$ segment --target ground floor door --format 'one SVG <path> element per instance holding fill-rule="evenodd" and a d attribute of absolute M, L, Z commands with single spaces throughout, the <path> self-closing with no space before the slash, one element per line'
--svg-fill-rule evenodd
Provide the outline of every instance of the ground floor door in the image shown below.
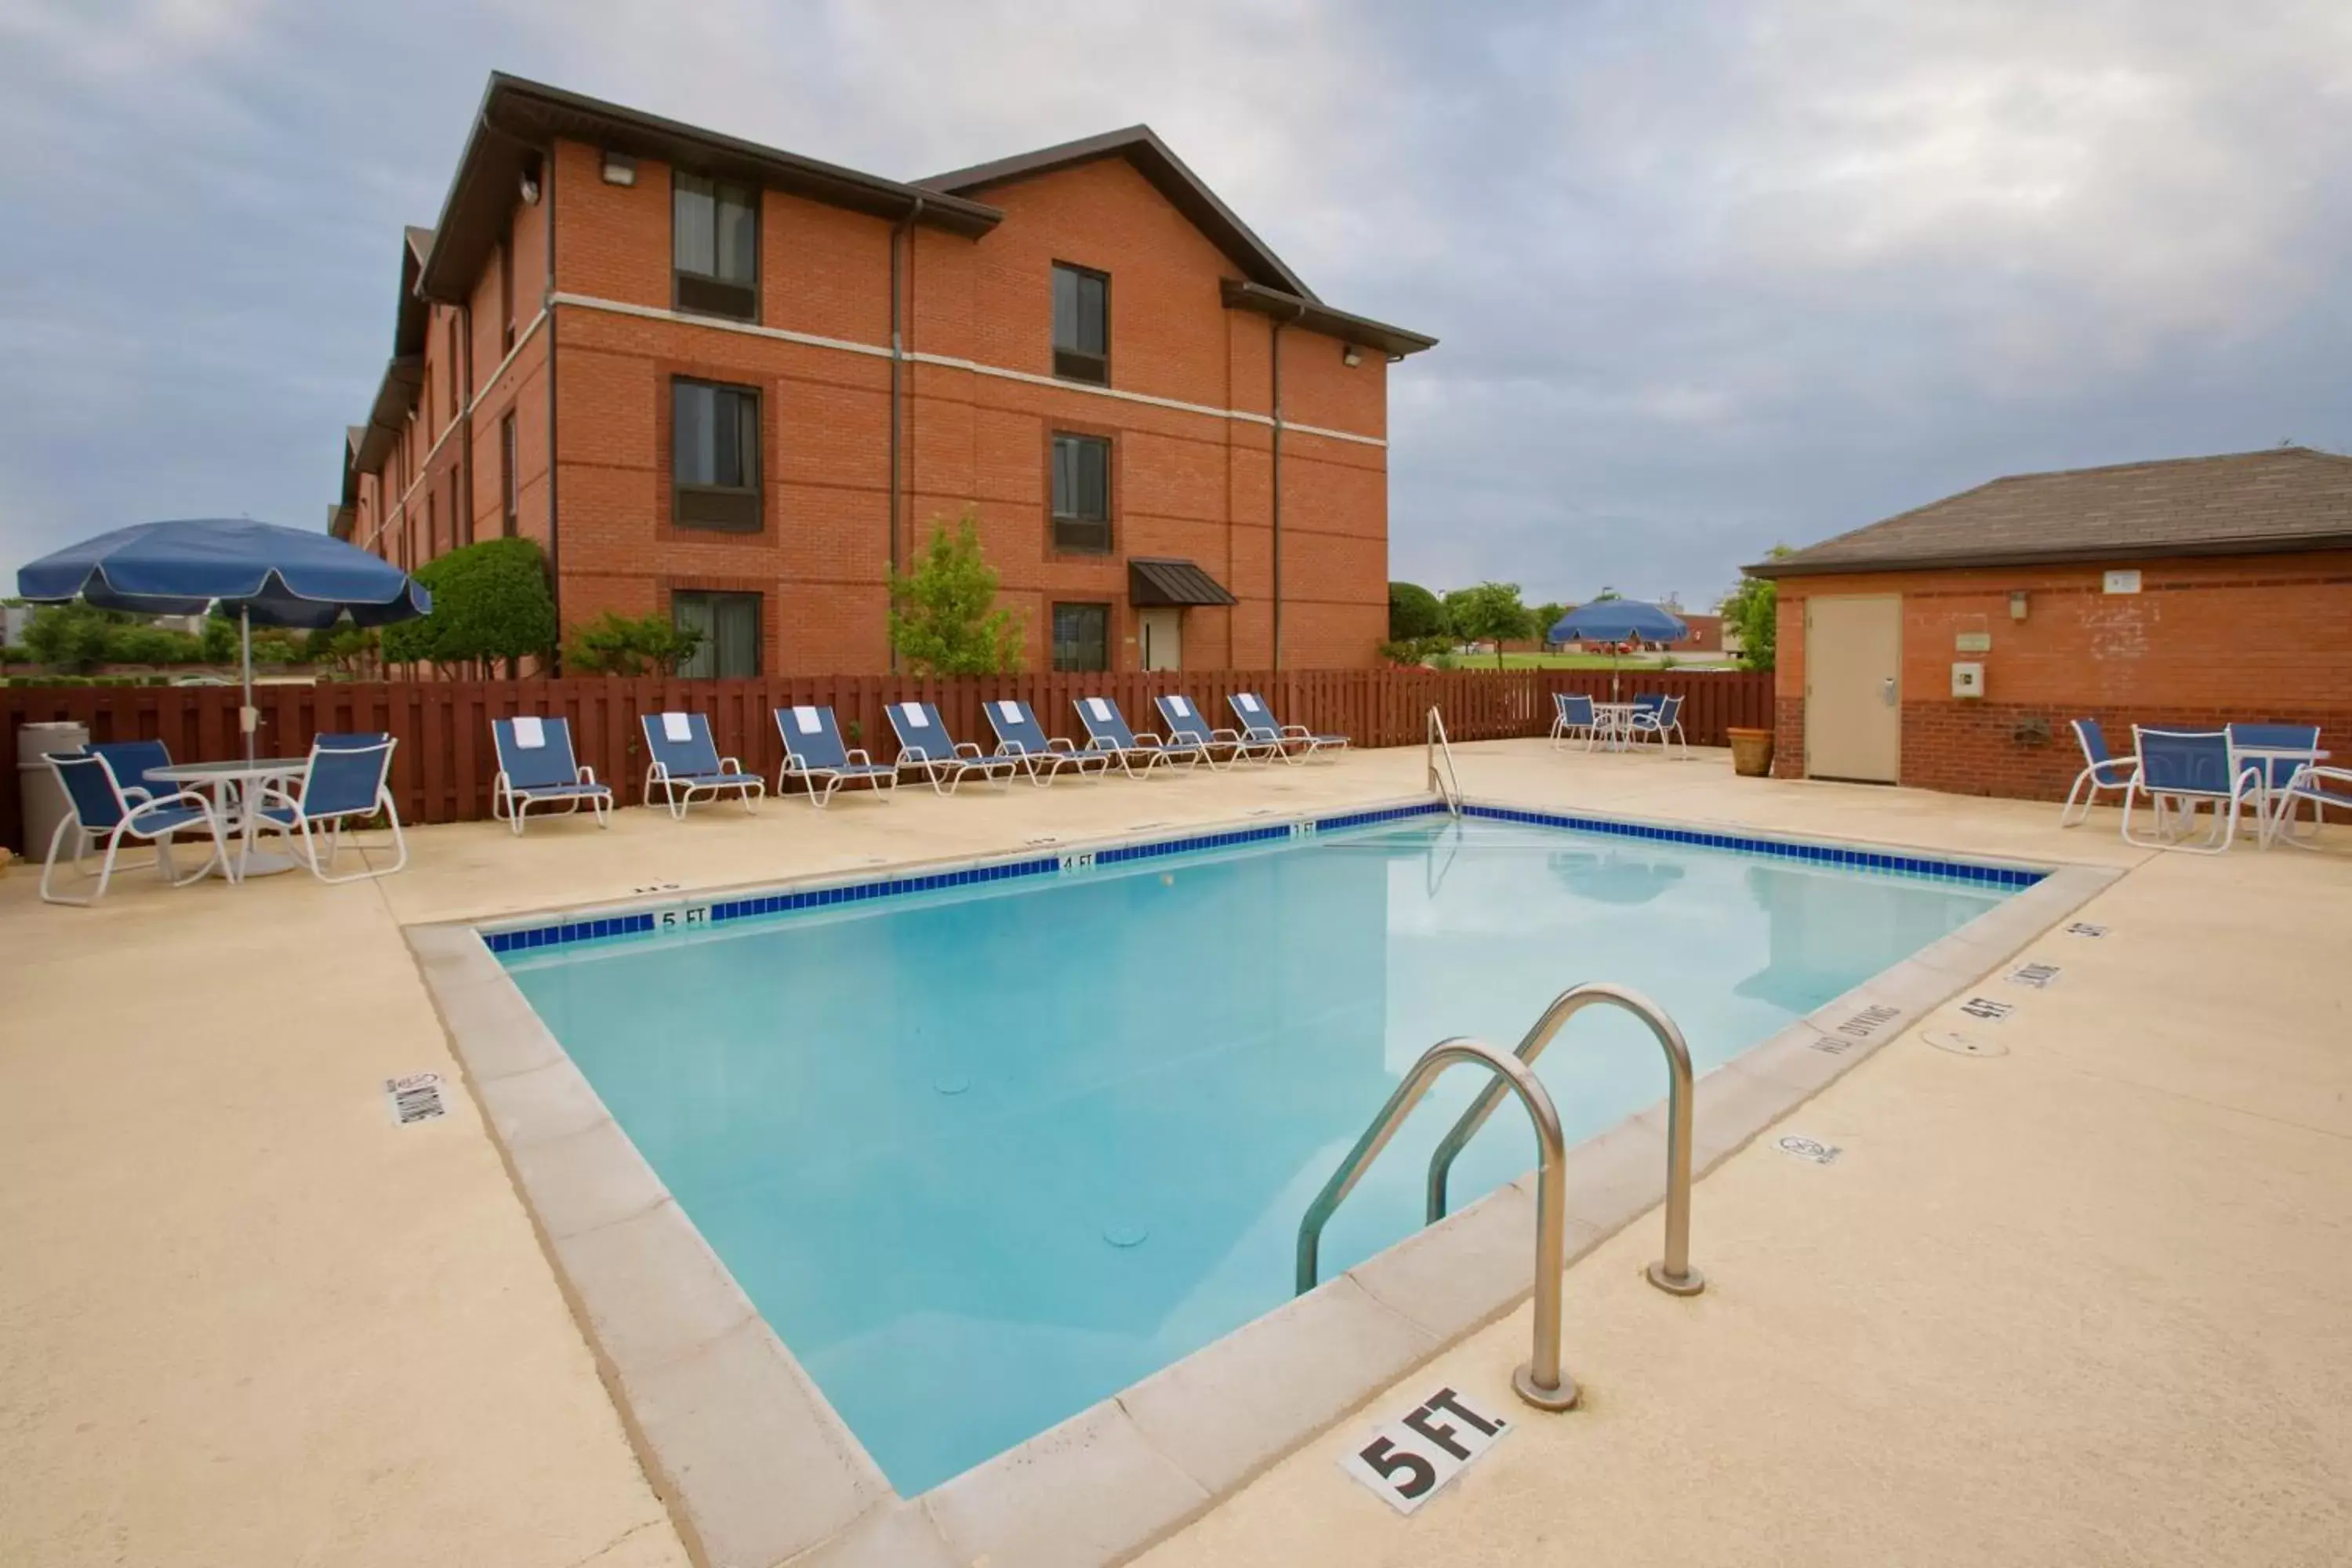
<path fill-rule="evenodd" d="M 1805 714 L 1805 773 L 1813 777 L 1887 784 L 1897 782 L 1901 744 L 1901 600 L 1899 595 L 1825 595 L 1806 598 L 1804 625 Z"/>
<path fill-rule="evenodd" d="M 1155 608 L 1138 611 L 1141 669 L 1177 671 L 1181 668 L 1181 608 Z"/>

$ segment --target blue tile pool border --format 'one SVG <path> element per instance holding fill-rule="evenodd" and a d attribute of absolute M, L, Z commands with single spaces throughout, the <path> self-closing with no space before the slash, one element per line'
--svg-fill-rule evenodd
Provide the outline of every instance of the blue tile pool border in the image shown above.
<path fill-rule="evenodd" d="M 1360 828 L 1444 812 L 1443 802 L 1430 801 L 1171 837 L 984 862 L 954 868 L 710 900 L 673 900 L 657 908 L 475 929 L 494 955 L 678 928 L 678 910 L 706 910 L 685 924 L 693 931 L 742 920 L 1060 874 L 1071 860 L 1099 867 Z M 2013 890 L 2032 886 L 2049 874 L 2041 869 L 1595 816 L 1465 802 L 1464 816 L 1674 845 L 1744 853 L 1838 868 L 1951 880 Z"/>

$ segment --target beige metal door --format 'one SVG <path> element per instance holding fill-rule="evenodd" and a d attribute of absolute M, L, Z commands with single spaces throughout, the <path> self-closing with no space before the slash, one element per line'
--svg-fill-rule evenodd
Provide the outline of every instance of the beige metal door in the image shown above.
<path fill-rule="evenodd" d="M 1898 781 L 1901 738 L 1901 600 L 1899 595 L 1834 595 L 1806 598 L 1804 658 L 1806 676 L 1805 771 L 1809 776 L 1889 784 Z"/>
<path fill-rule="evenodd" d="M 1138 616 L 1141 654 L 1141 668 L 1145 670 L 1178 670 L 1181 669 L 1181 610 L 1175 608 L 1157 608 L 1140 611 Z"/>

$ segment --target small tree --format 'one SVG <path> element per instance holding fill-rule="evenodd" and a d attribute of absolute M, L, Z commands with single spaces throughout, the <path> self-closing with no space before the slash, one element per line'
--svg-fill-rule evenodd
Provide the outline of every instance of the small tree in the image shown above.
<path fill-rule="evenodd" d="M 1389 638 L 1395 643 L 1410 643 L 1444 635 L 1448 627 L 1444 606 L 1434 594 L 1419 584 L 1394 581 L 1389 584 Z"/>
<path fill-rule="evenodd" d="M 1536 639 L 1548 643 L 1549 639 L 1549 629 L 1567 613 L 1570 606 L 1558 603 L 1545 603 L 1530 609 L 1531 634 Z"/>
<path fill-rule="evenodd" d="M 1742 664 L 1748 668 L 1770 671 L 1777 667 L 1777 583 L 1773 578 L 1746 577 L 1717 606 L 1727 626 L 1740 637 Z M 1772 547 L 1767 558 L 1775 560 L 1793 552 L 1784 544 Z"/>
<path fill-rule="evenodd" d="M 557 620 L 542 554 L 535 542 L 521 538 L 500 538 L 456 549 L 419 567 L 413 575 L 434 595 L 431 614 L 387 627 L 383 640 L 385 658 L 397 662 L 427 661 L 443 668 L 469 667 L 486 676 L 491 661 L 545 657 L 557 644 Z"/>
<path fill-rule="evenodd" d="M 934 519 L 931 539 L 908 574 L 891 574 L 888 633 L 894 650 L 916 672 L 931 675 L 1011 673 L 1019 669 L 1025 623 L 1015 611 L 993 606 L 1001 577 L 981 553 L 976 512 L 968 506 L 950 530 L 945 520 Z"/>
<path fill-rule="evenodd" d="M 200 637 L 202 661 L 211 664 L 227 664 L 238 662 L 241 657 L 241 626 L 238 619 L 215 610 L 206 618 Z"/>
<path fill-rule="evenodd" d="M 566 670 L 583 674 L 605 674 L 630 677 L 672 674 L 700 647 L 702 634 L 698 629 L 680 627 L 657 614 L 628 618 L 609 610 L 594 621 L 575 627 L 562 647 Z"/>
<path fill-rule="evenodd" d="M 110 641 L 130 624 L 128 617 L 76 601 L 62 605 L 38 607 L 30 618 L 24 633 L 25 646 L 35 658 L 52 668 L 68 673 L 81 673 L 107 658 Z"/>
<path fill-rule="evenodd" d="M 1466 642 L 1493 641 L 1496 646 L 1496 668 L 1504 668 L 1503 642 L 1529 636 L 1530 615 L 1521 601 L 1519 584 L 1487 582 L 1447 595 L 1445 606 L 1454 632 Z"/>

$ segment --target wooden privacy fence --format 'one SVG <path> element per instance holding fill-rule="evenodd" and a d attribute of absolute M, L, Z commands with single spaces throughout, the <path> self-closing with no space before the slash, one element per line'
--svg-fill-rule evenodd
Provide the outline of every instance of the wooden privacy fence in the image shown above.
<path fill-rule="evenodd" d="M 569 719 L 579 756 L 627 803 L 639 799 L 646 762 L 638 720 L 645 713 L 683 709 L 709 714 L 719 750 L 773 781 L 783 756 L 772 710 L 800 704 L 832 705 L 848 741 L 887 761 L 898 750 L 884 709 L 896 700 L 935 701 L 955 738 L 994 744 L 981 705 L 1003 698 L 1030 702 L 1049 733 L 1082 735 L 1071 705 L 1081 695 L 1115 698 L 1138 730 L 1158 729 L 1154 697 L 1185 692 L 1221 726 L 1233 722 L 1226 698 L 1243 689 L 1262 693 L 1282 721 L 1347 734 L 1362 747 L 1421 744 L 1428 709 L 1440 708 L 1454 742 L 1540 736 L 1550 727 L 1554 690 L 1610 695 L 1610 671 L 1379 669 L 1283 672 L 1040 673 L 997 677 L 813 676 L 713 680 L 589 679 L 526 681 L 273 684 L 257 689 L 261 755 L 299 756 L 319 732 L 387 731 L 398 738 L 392 783 L 404 821 L 442 822 L 488 818 L 496 765 L 489 721 L 527 712 Z M 160 737 L 178 761 L 222 759 L 241 755 L 235 688 L 12 687 L 0 689 L 0 719 L 14 760 L 17 728 L 26 723 L 68 720 L 87 726 L 94 742 Z M 1685 696 L 1684 725 L 1694 745 L 1722 745 L 1726 725 L 1770 727 L 1773 681 L 1770 673 L 1640 671 L 1622 676 L 1623 696 L 1650 691 Z M 12 766 L 0 774 L 0 837 L 21 851 L 20 773 Z"/>

